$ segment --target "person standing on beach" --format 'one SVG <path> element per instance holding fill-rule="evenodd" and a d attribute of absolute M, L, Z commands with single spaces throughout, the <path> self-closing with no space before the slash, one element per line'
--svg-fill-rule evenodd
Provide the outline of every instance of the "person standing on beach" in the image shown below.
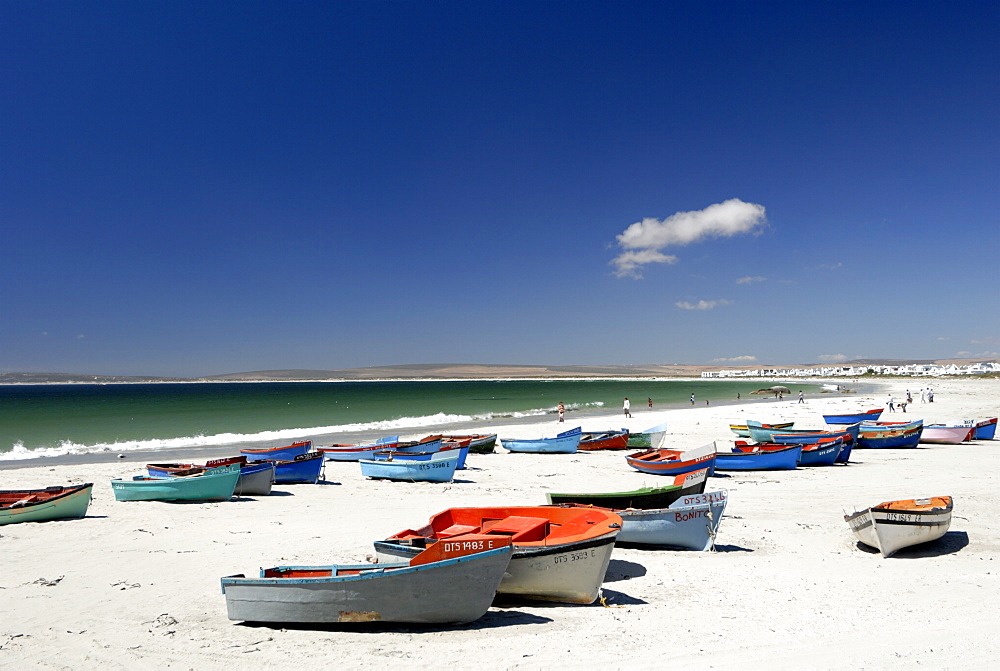
<path fill-rule="evenodd" d="M 695 395 L 692 393 L 690 397 L 690 402 L 692 406 L 695 404 Z"/>
<path fill-rule="evenodd" d="M 932 388 L 928 388 L 927 391 L 927 402 L 929 403 L 933 403 L 934 395 Z"/>
<path fill-rule="evenodd" d="M 895 412 L 894 405 L 894 400 L 891 394 L 890 394 L 887 401 L 887 405 L 889 412 Z"/>
<path fill-rule="evenodd" d="M 802 404 L 803 402 L 804 404 L 804 395 L 802 391 L 800 390 L 798 397 L 798 403 Z"/>
<path fill-rule="evenodd" d="M 923 388 L 921 388 L 920 393 L 920 402 L 922 403 L 926 402 L 926 390 Z"/>
<path fill-rule="evenodd" d="M 558 405 L 558 422 L 564 422 L 564 418 L 565 408 L 563 402 L 560 401 Z"/>
<path fill-rule="evenodd" d="M 631 418 L 630 407 L 630 402 L 628 398 L 629 397 L 625 397 L 623 407 L 624 414 L 626 418 Z"/>
<path fill-rule="evenodd" d="M 653 408 L 653 403 L 651 397 L 648 397 L 648 408 L 651 409 Z"/>

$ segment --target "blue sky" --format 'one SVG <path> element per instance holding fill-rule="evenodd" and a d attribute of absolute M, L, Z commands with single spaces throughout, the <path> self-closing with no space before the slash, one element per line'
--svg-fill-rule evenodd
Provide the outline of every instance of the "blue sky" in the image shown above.
<path fill-rule="evenodd" d="M 794 364 L 862 358 L 992 357 L 1000 350 L 1000 189 L 1000 9 L 995 2 L 677 2 L 51 2 L 0 3 L 0 371 L 189 375 L 281 368 L 338 368 L 425 362 L 554 364 L 726 363 Z"/>

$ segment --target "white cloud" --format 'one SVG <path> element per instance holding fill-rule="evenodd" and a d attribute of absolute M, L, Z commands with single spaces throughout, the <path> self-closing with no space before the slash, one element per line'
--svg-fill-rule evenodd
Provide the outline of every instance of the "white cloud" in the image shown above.
<path fill-rule="evenodd" d="M 83 334 L 79 334 L 75 337 L 78 339 L 84 339 L 85 337 L 85 335 Z"/>
<path fill-rule="evenodd" d="M 708 301 L 700 299 L 697 303 L 693 303 L 686 301 L 679 301 L 675 303 L 676 307 L 687 310 L 709 310 L 719 306 L 727 305 L 731 304 L 731 301 L 723 299 Z"/>
<path fill-rule="evenodd" d="M 725 358 L 717 358 L 712 360 L 712 363 L 748 363 L 757 361 L 757 357 L 750 355 L 742 355 L 740 356 Z"/>
<path fill-rule="evenodd" d="M 736 280 L 736 284 L 749 284 L 757 282 L 763 282 L 768 278 L 761 276 L 746 276 Z"/>
<path fill-rule="evenodd" d="M 659 250 L 671 246 L 682 246 L 708 238 L 731 237 L 739 234 L 755 232 L 766 223 L 765 208 L 761 205 L 746 202 L 734 198 L 707 207 L 702 210 L 676 213 L 665 219 L 646 218 L 629 226 L 625 231 L 616 237 L 618 245 L 626 251 L 611 261 L 616 268 L 614 274 L 619 277 L 642 277 L 638 270 L 642 264 L 654 262 L 676 263 L 676 257 L 660 254 Z"/>
<path fill-rule="evenodd" d="M 843 354 L 824 354 L 818 356 L 817 359 L 821 361 L 832 362 L 838 362 L 847 360 L 849 358 Z"/>
<path fill-rule="evenodd" d="M 676 256 L 668 255 L 663 254 L 654 250 L 643 250 L 626 252 L 617 257 L 614 261 L 617 267 L 615 275 L 619 277 L 631 277 L 640 278 L 642 274 L 639 274 L 637 269 L 642 265 L 649 263 L 659 263 L 674 264 L 678 260 Z"/>

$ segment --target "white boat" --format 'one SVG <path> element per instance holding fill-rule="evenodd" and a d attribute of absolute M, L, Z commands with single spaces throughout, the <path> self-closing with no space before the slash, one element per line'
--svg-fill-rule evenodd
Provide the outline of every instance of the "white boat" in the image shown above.
<path fill-rule="evenodd" d="M 919 499 L 888 501 L 843 517 L 859 541 L 880 551 L 883 557 L 889 557 L 901 549 L 915 545 L 937 540 L 949 530 L 954 502 L 949 495 Z"/>
<path fill-rule="evenodd" d="M 953 444 L 960 444 L 964 441 L 969 439 L 970 434 L 974 432 L 974 427 L 961 425 L 925 424 L 920 439 L 920 443 Z"/>
<path fill-rule="evenodd" d="M 654 546 L 674 547 L 699 551 L 705 551 L 711 549 L 728 500 L 728 491 L 720 490 L 680 497 L 667 508 L 655 509 L 628 509 L 616 511 L 622 519 L 622 529 L 615 543 L 629 543 Z"/>

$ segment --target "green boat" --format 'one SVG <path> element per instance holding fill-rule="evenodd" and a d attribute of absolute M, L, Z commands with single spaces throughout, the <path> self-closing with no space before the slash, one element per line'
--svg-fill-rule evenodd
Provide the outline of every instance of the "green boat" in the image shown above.
<path fill-rule="evenodd" d="M 114 479 L 110 482 L 117 501 L 220 501 L 230 499 L 233 495 L 240 473 L 240 464 L 233 464 L 228 466 L 207 470 L 197 475 L 176 477 L 136 476 L 130 480 Z"/>
<path fill-rule="evenodd" d="M 90 502 L 93 483 L 65 487 L 59 486 L 36 490 L 8 490 L 0 491 L 0 525 L 24 522 L 36 522 L 62 519 L 81 518 L 85 516 Z"/>
<path fill-rule="evenodd" d="M 622 492 L 582 493 L 547 493 L 548 504 L 567 504 L 588 505 L 616 510 L 635 509 L 656 509 L 667 508 L 675 501 L 684 496 L 703 494 L 707 482 L 708 468 L 676 475 L 673 484 L 661 487 L 648 487 Z"/>

